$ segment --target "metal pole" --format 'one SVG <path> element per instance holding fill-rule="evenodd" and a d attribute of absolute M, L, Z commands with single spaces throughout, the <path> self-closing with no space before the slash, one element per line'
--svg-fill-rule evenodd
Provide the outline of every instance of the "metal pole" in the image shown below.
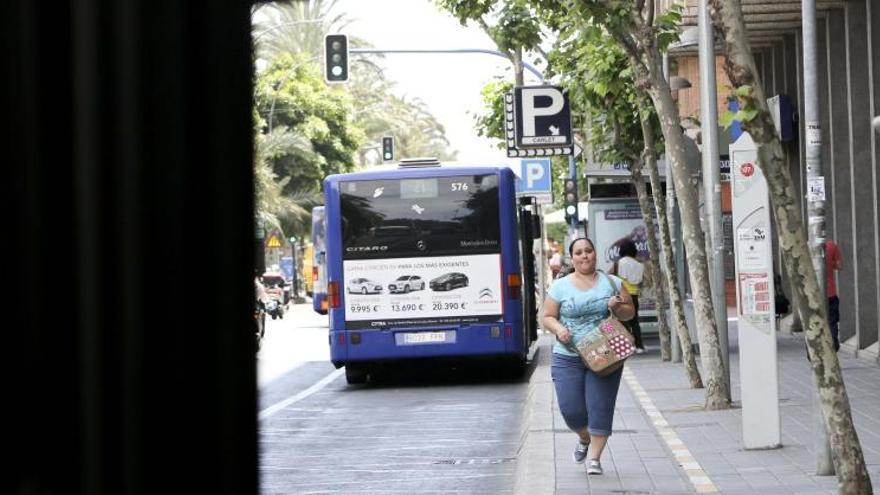
<path fill-rule="evenodd" d="M 699 35 L 699 66 L 700 76 L 702 143 L 702 160 L 703 182 L 710 249 L 708 256 L 711 269 L 710 283 L 724 371 L 724 378 L 727 384 L 728 398 L 730 401 L 730 365 L 729 360 L 727 314 L 724 269 L 724 244 L 721 220 L 720 177 L 720 158 L 718 150 L 718 132 L 717 93 L 715 71 L 715 55 L 712 25 L 707 6 L 708 0 L 700 0 L 698 13 Z"/>
<path fill-rule="evenodd" d="M 809 241 L 812 252 L 812 260 L 818 279 L 822 300 L 826 300 L 825 247 L 825 217 L 824 178 L 821 160 L 822 138 L 818 98 L 816 8 L 815 0 L 802 0 L 803 59 L 804 75 L 804 118 L 806 134 L 805 153 L 808 183 L 812 186 L 821 184 L 821 188 L 810 188 L 814 190 L 819 189 L 823 192 L 820 198 L 813 194 L 809 195 L 807 201 Z M 814 443 L 816 454 L 816 475 L 831 475 L 835 474 L 828 437 L 820 406 L 817 386 L 814 390 Z"/>
<path fill-rule="evenodd" d="M 675 227 L 675 192 L 670 165 L 669 153 L 667 149 L 664 156 L 665 170 L 666 194 L 666 213 L 670 247 L 672 250 L 672 258 L 674 263 L 676 250 L 675 243 L 677 238 L 674 231 Z M 667 314 L 668 326 L 670 329 L 671 362 L 678 363 L 682 362 L 682 354 L 678 334 L 678 329 L 673 316 L 673 312 L 676 309 L 671 306 L 671 293 L 669 296 L 669 310 Z M 663 53 L 662 59 L 663 67 L 663 73 L 668 82 L 669 76 L 668 57 L 668 53 Z M 664 264 L 667 257 L 663 256 Z M 678 267 L 680 273 L 682 268 Z"/>
<path fill-rule="evenodd" d="M 580 212 L 578 211 L 577 215 L 570 220 L 569 229 L 569 242 L 574 239 L 578 237 L 578 224 L 579 220 Z M 573 156 L 569 154 L 568 158 L 569 164 L 569 177 L 573 179 L 577 182 L 577 166 Z M 578 195 L 580 195 L 580 189 L 578 189 Z"/>
<path fill-rule="evenodd" d="M 538 266 L 539 288 L 539 306 L 541 306 L 546 297 L 547 279 L 548 274 L 546 269 L 547 265 L 547 260 L 545 248 L 547 235 L 545 226 L 542 225 L 540 238 L 536 240 L 540 243 L 538 251 L 539 255 L 536 261 Z M 543 219 L 542 204 L 536 204 L 534 214 Z"/>

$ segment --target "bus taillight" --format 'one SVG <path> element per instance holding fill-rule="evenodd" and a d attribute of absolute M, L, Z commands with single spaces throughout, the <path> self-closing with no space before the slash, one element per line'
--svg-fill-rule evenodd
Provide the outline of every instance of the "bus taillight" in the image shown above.
<path fill-rule="evenodd" d="M 328 296 L 330 308 L 336 309 L 340 307 L 340 298 L 339 287 L 338 282 L 334 281 L 328 282 Z"/>
<path fill-rule="evenodd" d="M 513 274 L 508 274 L 507 280 L 508 296 L 511 299 L 519 299 L 521 294 L 521 279 L 519 274 L 511 273 Z"/>
<path fill-rule="evenodd" d="M 317 282 L 319 278 L 319 269 L 317 266 L 313 266 L 312 269 L 312 276 L 313 282 Z"/>

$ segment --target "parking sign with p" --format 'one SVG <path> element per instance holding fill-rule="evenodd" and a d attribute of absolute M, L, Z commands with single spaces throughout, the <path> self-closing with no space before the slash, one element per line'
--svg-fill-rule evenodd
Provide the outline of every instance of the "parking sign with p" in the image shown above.
<path fill-rule="evenodd" d="M 535 196 L 538 203 L 544 204 L 552 202 L 551 187 L 551 160 L 543 158 L 541 159 L 523 159 L 520 163 L 520 171 L 516 186 L 517 196 Z"/>
<path fill-rule="evenodd" d="M 517 86 L 514 90 L 514 103 L 516 110 L 515 134 L 517 147 L 569 147 L 573 144 L 572 140 L 570 110 L 567 96 L 559 86 Z"/>

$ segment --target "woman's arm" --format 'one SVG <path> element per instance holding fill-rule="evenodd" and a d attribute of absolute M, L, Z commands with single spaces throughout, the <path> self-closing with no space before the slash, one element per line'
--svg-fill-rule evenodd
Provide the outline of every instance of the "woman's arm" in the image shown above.
<path fill-rule="evenodd" d="M 631 296 L 623 285 L 621 283 L 619 293 L 609 299 L 608 307 L 615 317 L 622 321 L 627 321 L 633 318 L 635 314 L 635 308 L 632 301 Z"/>
<path fill-rule="evenodd" d="M 547 297 L 544 302 L 543 307 L 542 327 L 546 330 L 554 334 L 559 341 L 563 343 L 569 343 L 571 340 L 571 333 L 559 320 L 559 311 L 560 307 L 559 303 L 550 297 Z"/>

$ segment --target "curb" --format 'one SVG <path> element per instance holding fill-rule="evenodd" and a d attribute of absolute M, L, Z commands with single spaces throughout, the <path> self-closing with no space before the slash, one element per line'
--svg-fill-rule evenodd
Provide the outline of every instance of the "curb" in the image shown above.
<path fill-rule="evenodd" d="M 535 354 L 536 365 L 529 381 L 527 401 L 524 406 L 522 427 L 520 435 L 520 444 L 516 459 L 515 494 L 555 494 L 556 480 L 554 442 L 554 424 L 553 408 L 554 394 L 550 372 L 550 356 L 552 339 L 548 333 L 539 337 L 537 352 Z"/>

